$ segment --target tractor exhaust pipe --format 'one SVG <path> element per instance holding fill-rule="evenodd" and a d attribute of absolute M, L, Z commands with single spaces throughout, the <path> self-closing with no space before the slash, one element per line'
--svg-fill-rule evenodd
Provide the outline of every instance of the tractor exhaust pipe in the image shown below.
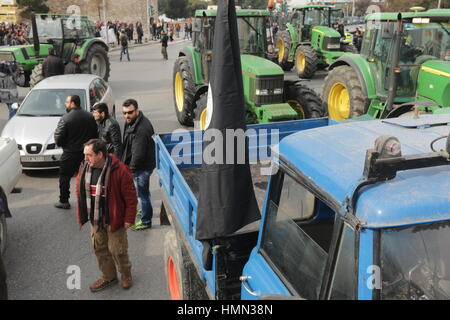
<path fill-rule="evenodd" d="M 399 12 L 397 19 L 396 29 L 394 35 L 394 50 L 392 55 L 391 64 L 391 74 L 389 87 L 388 96 L 386 104 L 385 111 L 390 112 L 392 109 L 398 85 L 398 81 L 400 74 L 401 70 L 399 64 L 399 59 L 400 51 L 402 40 L 402 34 L 403 26 L 402 17 Z"/>
<path fill-rule="evenodd" d="M 33 38 L 33 42 L 34 46 L 35 54 L 37 57 L 40 56 L 40 43 L 39 39 L 38 30 L 37 26 L 36 17 L 34 13 L 32 13 L 32 17 L 31 18 L 32 22 Z"/>

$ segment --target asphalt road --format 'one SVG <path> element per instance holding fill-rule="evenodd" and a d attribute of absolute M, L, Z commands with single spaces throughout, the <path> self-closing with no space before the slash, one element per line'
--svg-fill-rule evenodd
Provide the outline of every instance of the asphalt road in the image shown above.
<path fill-rule="evenodd" d="M 13 218 L 8 220 L 8 246 L 4 259 L 8 274 L 9 299 L 42 299 L 46 300 L 63 299 L 106 299 L 168 299 L 164 274 L 163 251 L 163 243 L 165 232 L 169 229 L 159 225 L 159 212 L 161 197 L 155 173 L 151 179 L 151 191 L 154 210 L 153 229 L 128 233 L 130 258 L 133 265 L 134 286 L 129 291 L 124 291 L 117 285 L 97 294 L 89 292 L 89 284 L 97 280 L 100 275 L 95 257 L 91 248 L 88 225 L 80 230 L 77 224 L 73 198 L 71 199 L 72 209 L 68 211 L 58 210 L 52 206 L 58 199 L 58 178 L 57 171 L 24 172 L 18 186 L 23 192 L 10 195 L 9 200 Z M 145 115 L 150 118 L 157 133 L 170 132 L 180 127 L 175 115 L 172 94 L 172 71 L 174 60 L 181 46 L 187 42 L 179 42 L 169 46 L 169 61 L 162 60 L 159 45 L 154 44 L 129 50 L 132 62 L 119 62 L 119 52 L 112 52 L 110 56 L 112 71 L 110 80 L 116 99 L 116 105 L 120 106 L 125 99 L 130 98 L 136 99 Z M 81 278 L 81 289 L 68 289 L 67 282 L 72 273 L 66 273 L 71 266 L 79 267 Z M 321 72 L 313 80 L 303 83 L 320 92 L 325 73 Z M 7 105 L 0 104 L 0 132 L 7 121 Z M 297 79 L 293 72 L 288 72 L 285 76 L 289 79 Z M 123 121 L 118 107 L 117 117 L 122 126 Z M 24 96 L 28 90 L 21 88 L 21 95 Z M 74 180 L 70 191 L 74 190 Z"/>

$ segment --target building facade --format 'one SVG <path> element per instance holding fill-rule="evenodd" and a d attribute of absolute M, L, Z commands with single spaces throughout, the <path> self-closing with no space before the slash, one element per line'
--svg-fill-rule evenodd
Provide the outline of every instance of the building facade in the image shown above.
<path fill-rule="evenodd" d="M 77 13 L 88 16 L 91 21 L 104 21 L 105 16 L 107 21 L 118 21 L 132 23 L 141 22 L 144 26 L 148 26 L 148 18 L 155 18 L 158 16 L 158 9 L 157 0 L 128 0 L 124 1 L 112 0 L 48 0 L 46 3 L 52 13 Z"/>

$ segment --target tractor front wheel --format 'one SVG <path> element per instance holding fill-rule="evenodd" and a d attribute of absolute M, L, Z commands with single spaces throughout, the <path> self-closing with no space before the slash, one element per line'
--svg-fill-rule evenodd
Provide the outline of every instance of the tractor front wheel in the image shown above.
<path fill-rule="evenodd" d="M 322 97 L 325 107 L 324 109 L 328 111 L 328 116 L 336 120 L 340 121 L 360 116 L 367 112 L 369 101 L 367 97 L 363 92 L 362 85 L 354 69 L 349 66 L 340 66 L 330 70 L 325 80 Z"/>
<path fill-rule="evenodd" d="M 313 77 L 318 67 L 318 59 L 317 55 L 315 51 L 312 47 L 308 46 L 299 46 L 296 51 L 295 56 L 295 60 L 296 72 L 299 78 L 309 79 Z"/>
<path fill-rule="evenodd" d="M 32 71 L 32 72 L 29 83 L 31 88 L 32 88 L 44 79 L 43 72 L 43 64 L 41 63 L 37 65 L 36 65 Z"/>
<path fill-rule="evenodd" d="M 317 94 L 311 89 L 299 83 L 293 83 L 285 82 L 285 101 L 298 113 L 299 119 L 317 118 L 324 116 L 323 104 L 318 94 Z"/>
<path fill-rule="evenodd" d="M 106 49 L 102 46 L 98 44 L 94 44 L 89 48 L 85 59 L 81 62 L 80 66 L 83 73 L 96 75 L 102 78 L 106 81 L 108 81 L 110 74 L 110 63 Z"/>
<path fill-rule="evenodd" d="M 278 48 L 278 59 L 277 61 L 284 71 L 290 71 L 295 63 L 288 61 L 291 48 L 292 44 L 291 35 L 290 37 L 289 31 L 285 30 L 284 31 L 280 31 L 276 33 L 275 42 L 275 46 L 277 50 Z"/>

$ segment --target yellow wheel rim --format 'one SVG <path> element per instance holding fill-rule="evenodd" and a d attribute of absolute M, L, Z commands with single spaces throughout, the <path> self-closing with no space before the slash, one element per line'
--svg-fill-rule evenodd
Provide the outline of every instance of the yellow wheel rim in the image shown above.
<path fill-rule="evenodd" d="M 200 128 L 201 130 L 205 130 L 206 129 L 207 115 L 207 110 L 206 108 L 201 112 L 200 117 Z"/>
<path fill-rule="evenodd" d="M 328 99 L 328 110 L 330 117 L 338 121 L 347 120 L 350 116 L 350 96 L 348 91 L 345 85 L 341 83 L 335 83 L 332 87 L 329 94 Z"/>
<path fill-rule="evenodd" d="M 279 49 L 278 54 L 278 62 L 281 64 L 284 58 L 284 49 L 285 51 L 284 45 L 284 41 L 282 39 L 278 39 L 276 43 L 276 49 L 277 47 Z"/>
<path fill-rule="evenodd" d="M 299 119 L 305 119 L 306 117 L 306 115 L 303 106 L 296 100 L 288 100 L 287 103 L 296 111 L 299 116 Z"/>
<path fill-rule="evenodd" d="M 184 91 L 182 78 L 180 72 L 178 72 L 175 77 L 175 98 L 178 110 L 180 111 L 178 112 L 182 112 L 184 107 Z"/>
<path fill-rule="evenodd" d="M 301 51 L 299 51 L 296 58 L 296 64 L 298 72 L 301 73 L 305 70 L 306 60 L 306 59 L 304 55 Z"/>

